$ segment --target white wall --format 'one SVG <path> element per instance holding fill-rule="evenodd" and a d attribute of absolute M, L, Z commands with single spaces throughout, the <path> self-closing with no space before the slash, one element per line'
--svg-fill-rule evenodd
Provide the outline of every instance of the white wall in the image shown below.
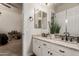
<path fill-rule="evenodd" d="M 0 33 L 8 33 L 8 32 L 13 30 L 22 31 L 22 15 L 21 17 L 22 13 L 21 15 L 21 10 L 17 8 L 13 8 L 12 6 L 12 8 L 8 8 L 0 4 L 0 12 L 3 14 L 0 14 Z"/>
<path fill-rule="evenodd" d="M 32 34 L 41 34 L 41 32 L 49 32 L 48 28 L 48 24 L 47 27 L 47 29 L 43 30 L 39 29 L 35 29 L 34 26 L 34 7 L 36 9 L 40 9 L 47 12 L 47 21 L 50 21 L 50 14 L 51 16 L 50 11 L 51 11 L 50 8 L 46 8 L 48 7 L 44 5 L 39 3 L 33 3 L 35 4 L 31 3 L 27 4 L 29 3 L 27 3 L 23 5 L 23 9 L 24 17 L 24 31 L 23 44 L 23 55 L 28 55 L 32 54 Z M 30 15 L 31 16 L 33 17 L 33 21 L 31 23 L 28 19 Z"/>
<path fill-rule="evenodd" d="M 68 18 L 67 30 L 71 35 L 75 35 L 79 34 L 79 6 L 75 6 L 75 7 L 67 9 L 67 20 Z M 65 21 L 66 17 L 65 19 L 66 14 L 66 10 L 65 10 L 63 11 L 62 11 L 58 13 L 56 13 L 56 19 L 61 26 L 61 30 L 60 33 L 66 32 L 65 31 Z"/>
<path fill-rule="evenodd" d="M 59 12 L 60 12 L 67 9 L 72 8 L 76 6 L 79 6 L 79 3 L 57 3 L 58 5 L 54 7 L 56 8 L 54 8 L 56 13 Z"/>

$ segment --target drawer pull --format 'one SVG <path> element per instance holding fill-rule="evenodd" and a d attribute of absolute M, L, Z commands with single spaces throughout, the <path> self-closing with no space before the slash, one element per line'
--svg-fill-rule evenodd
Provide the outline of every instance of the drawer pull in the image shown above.
<path fill-rule="evenodd" d="M 52 53 L 49 54 L 52 55 Z"/>
<path fill-rule="evenodd" d="M 42 44 L 45 46 L 46 46 L 46 44 Z"/>
<path fill-rule="evenodd" d="M 65 51 L 59 50 L 60 52 L 65 53 Z"/>
<path fill-rule="evenodd" d="M 37 47 L 40 48 L 40 47 L 41 46 Z"/>
<path fill-rule="evenodd" d="M 48 51 L 48 55 L 50 52 L 51 51 Z"/>

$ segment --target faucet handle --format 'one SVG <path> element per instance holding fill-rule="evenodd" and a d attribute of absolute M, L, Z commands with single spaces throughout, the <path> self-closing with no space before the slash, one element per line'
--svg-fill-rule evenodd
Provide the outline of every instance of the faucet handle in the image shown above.
<path fill-rule="evenodd" d="M 63 33 L 67 36 L 70 36 L 69 32 L 65 32 Z"/>

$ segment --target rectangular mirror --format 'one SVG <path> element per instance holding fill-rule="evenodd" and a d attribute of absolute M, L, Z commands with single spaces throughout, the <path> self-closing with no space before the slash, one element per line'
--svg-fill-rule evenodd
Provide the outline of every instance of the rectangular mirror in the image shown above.
<path fill-rule="evenodd" d="M 42 29 L 40 28 L 45 29 L 47 28 L 47 13 L 43 11 L 37 9 L 35 10 L 34 11 L 34 26 L 35 28 L 39 28 Z"/>

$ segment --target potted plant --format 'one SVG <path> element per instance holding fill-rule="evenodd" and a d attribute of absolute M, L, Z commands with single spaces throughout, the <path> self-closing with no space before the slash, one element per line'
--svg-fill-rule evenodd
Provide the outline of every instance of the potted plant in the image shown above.
<path fill-rule="evenodd" d="M 50 19 L 52 19 L 50 29 L 50 34 L 55 34 L 55 37 L 58 33 L 59 35 L 60 29 L 61 28 L 54 18 L 54 16 Z"/>

